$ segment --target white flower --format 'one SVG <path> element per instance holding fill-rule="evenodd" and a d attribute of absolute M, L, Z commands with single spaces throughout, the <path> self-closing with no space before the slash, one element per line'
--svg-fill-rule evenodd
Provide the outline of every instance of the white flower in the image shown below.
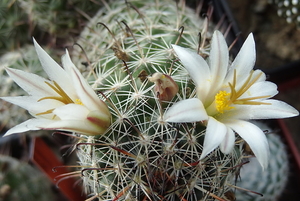
<path fill-rule="evenodd" d="M 12 134 L 33 130 L 45 129 L 50 130 L 61 130 L 75 132 L 88 135 L 96 135 L 103 134 L 110 125 L 111 115 L 106 104 L 100 99 L 82 76 L 71 60 L 67 50 L 62 59 L 63 68 L 56 63 L 34 40 L 34 43 L 38 56 L 43 68 L 51 80 L 48 80 L 34 74 L 11 68 L 6 68 L 7 72 L 12 79 L 29 94 L 29 96 L 9 97 L 0 97 L 4 100 L 24 108 L 35 118 L 28 120 L 8 130 L 5 136 Z"/>
<path fill-rule="evenodd" d="M 210 54 L 208 63 L 196 53 L 188 49 L 173 45 L 174 50 L 196 85 L 197 93 L 197 98 L 193 98 L 181 101 L 176 103 L 167 110 L 164 117 L 165 121 L 170 122 L 190 122 L 201 121 L 207 126 L 203 149 L 200 159 L 202 159 L 213 150 L 219 146 L 222 152 L 226 154 L 230 153 L 235 143 L 235 133 L 239 134 L 249 145 L 263 168 L 267 167 L 269 151 L 268 144 L 265 134 L 257 126 L 245 120 L 259 119 L 282 118 L 297 116 L 299 114 L 297 110 L 285 103 L 281 101 L 270 99 L 278 93 L 276 84 L 266 81 L 266 76 L 261 70 L 253 70 L 256 57 L 255 50 L 255 44 L 252 33 L 249 35 L 237 56 L 231 65 L 229 65 L 229 54 L 225 39 L 219 31 L 215 31 L 213 35 Z"/>

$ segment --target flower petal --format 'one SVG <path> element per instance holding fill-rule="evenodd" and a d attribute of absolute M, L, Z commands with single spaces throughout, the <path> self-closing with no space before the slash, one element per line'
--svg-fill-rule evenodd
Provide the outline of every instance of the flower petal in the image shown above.
<path fill-rule="evenodd" d="M 227 130 L 226 126 L 222 123 L 218 121 L 212 117 L 209 117 L 204 141 L 202 153 L 200 157 L 200 160 L 204 158 L 208 154 L 220 145 L 226 135 Z"/>
<path fill-rule="evenodd" d="M 268 165 L 269 152 L 269 148 L 267 139 L 265 135 L 261 129 L 253 124 L 245 121 L 237 120 L 234 120 L 226 122 L 226 125 L 233 129 L 236 132 L 246 141 L 255 155 L 264 170 Z"/>
<path fill-rule="evenodd" d="M 62 120 L 60 121 L 54 121 L 41 129 L 48 130 L 59 130 L 66 131 L 75 132 L 88 135 L 94 135 L 92 136 L 104 134 L 107 128 L 102 128 L 92 123 L 91 123 L 87 120 Z"/>
<path fill-rule="evenodd" d="M 66 73 L 64 69 L 47 54 L 35 40 L 33 37 L 33 39 L 34 45 L 38 56 L 42 66 L 45 72 L 46 72 L 50 79 L 56 81 L 60 87 L 61 86 L 65 91 L 70 86 L 71 80 L 68 80 L 69 78 L 68 74 Z"/>
<path fill-rule="evenodd" d="M 220 149 L 223 153 L 228 154 L 231 152 L 234 146 L 235 140 L 235 135 L 231 128 L 227 127 L 227 132 L 225 136 L 223 141 L 222 141 L 220 145 Z"/>
<path fill-rule="evenodd" d="M 0 98 L 6 101 L 19 106 L 27 110 L 29 110 L 33 103 L 36 102 L 36 99 L 31 96 L 19 96 L 15 97 L 2 97 Z"/>
<path fill-rule="evenodd" d="M 238 54 L 234 60 L 232 64 L 228 73 L 227 80 L 225 83 L 230 82 L 234 79 L 233 78 L 234 70 L 236 70 L 237 78 L 239 80 L 244 80 L 249 74 L 249 73 L 253 68 L 256 60 L 256 56 L 255 43 L 252 32 L 250 33 L 244 43 Z"/>
<path fill-rule="evenodd" d="M 69 104 L 56 108 L 53 112 L 53 114 L 57 115 L 61 120 L 82 120 L 86 119 L 87 116 L 89 112 L 89 110 L 84 106 L 76 104 Z"/>
<path fill-rule="evenodd" d="M 0 98 L 6 101 L 19 106 L 29 111 L 32 115 L 36 115 L 36 114 L 45 112 L 54 108 L 61 106 L 64 103 L 62 103 L 58 101 L 48 100 L 44 100 L 40 102 L 35 98 L 37 97 L 29 96 L 19 96 L 15 97 L 2 97 Z"/>
<path fill-rule="evenodd" d="M 41 97 L 46 95 L 53 94 L 54 96 L 53 90 L 45 83 L 47 80 L 37 75 L 19 70 L 11 68 L 6 68 L 6 71 L 11 78 L 23 89 L 30 95 L 35 96 Z"/>
<path fill-rule="evenodd" d="M 41 128 L 42 127 L 50 123 L 51 121 L 52 120 L 44 119 L 30 119 L 22 123 L 15 126 L 7 131 L 3 137 L 13 134 L 25 132 L 31 130 L 40 130 Z"/>
<path fill-rule="evenodd" d="M 199 99 L 195 98 L 191 98 L 193 99 L 187 99 L 176 103 L 172 106 L 165 112 L 164 119 L 167 122 L 177 122 L 175 123 L 184 122 L 189 122 L 202 121 L 207 119 L 208 117 L 202 103 Z"/>
<path fill-rule="evenodd" d="M 228 70 L 229 58 L 228 46 L 227 45 L 224 37 L 221 32 L 217 31 L 215 31 L 212 38 L 211 50 L 210 53 L 209 60 L 212 79 L 213 81 L 211 89 L 216 89 L 217 91 L 222 84 L 223 86 L 223 82 Z"/>
<path fill-rule="evenodd" d="M 79 98 L 84 105 L 92 111 L 95 110 L 99 110 L 103 112 L 104 113 L 109 114 L 109 112 L 106 104 L 101 100 L 98 97 L 94 91 L 89 84 L 88 84 L 79 71 L 75 66 L 71 60 L 68 52 L 66 49 L 66 54 L 62 57 L 62 61 L 63 65 L 68 73 L 71 75 L 72 79 L 76 92 L 79 97 Z"/>
<path fill-rule="evenodd" d="M 199 55 L 197 53 L 186 48 L 181 47 L 176 45 L 172 45 L 178 57 L 181 61 L 185 68 L 189 73 L 192 79 L 193 80 L 200 91 L 198 94 L 201 100 L 205 100 L 207 94 L 210 88 L 210 86 L 212 81 L 210 78 L 211 75 L 209 67 L 205 60 Z"/>
<path fill-rule="evenodd" d="M 273 99 L 269 100 L 262 101 L 265 103 L 271 103 L 271 105 L 258 105 L 257 108 L 258 111 L 253 111 L 255 119 L 261 119 L 280 118 L 285 118 L 297 116 L 299 115 L 299 112 L 294 108 L 286 103 L 282 101 L 276 100 L 271 100 Z"/>
<path fill-rule="evenodd" d="M 271 105 L 240 105 L 242 106 L 237 105 L 234 109 L 228 111 L 222 115 L 222 119 L 230 118 L 234 117 L 236 119 L 242 119 L 246 120 L 253 119 L 251 120 L 258 119 L 270 119 L 285 118 L 297 116 L 299 115 L 299 113 L 296 109 L 284 102 L 276 100 L 270 99 L 272 100 L 266 100 L 260 101 L 264 103 L 268 103 Z"/>

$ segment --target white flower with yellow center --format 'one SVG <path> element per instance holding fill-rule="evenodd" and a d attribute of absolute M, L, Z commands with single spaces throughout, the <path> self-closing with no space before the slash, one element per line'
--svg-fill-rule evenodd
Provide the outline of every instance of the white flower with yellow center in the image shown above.
<path fill-rule="evenodd" d="M 180 101 L 169 108 L 166 112 L 164 118 L 168 122 L 195 122 L 200 121 L 207 127 L 203 146 L 203 150 L 200 159 L 202 159 L 213 150 L 219 146 L 222 152 L 226 154 L 230 153 L 235 143 L 235 133 L 241 136 L 249 145 L 263 168 L 267 167 L 269 151 L 267 139 L 263 131 L 253 124 L 245 120 L 280 118 L 284 118 L 296 116 L 299 114 L 297 110 L 285 103 L 281 101 L 270 99 L 278 93 L 276 84 L 266 81 L 266 76 L 261 70 L 253 70 L 256 57 L 255 50 L 255 44 L 252 33 L 249 35 L 234 61 L 229 66 L 229 51 L 225 40 L 223 36 L 219 31 L 215 31 L 213 35 L 210 54 L 209 58 L 207 62 L 197 53 L 185 48 L 174 45 L 173 47 L 179 59 L 189 73 L 196 86 L 197 92 L 197 98 L 193 98 Z"/>
<path fill-rule="evenodd" d="M 50 80 L 45 79 L 37 75 L 19 70 L 10 68 L 6 68 L 7 72 L 13 80 L 29 94 L 29 96 L 9 97 L 0 97 L 4 100 L 24 108 L 35 118 L 28 120 L 8 130 L 5 136 L 16 133 L 25 132 L 31 130 L 40 130 L 40 129 L 69 131 L 89 135 L 98 135 L 103 134 L 110 125 L 111 119 L 111 115 L 107 106 L 96 94 L 73 64 L 67 50 L 62 59 L 63 68 L 54 61 L 34 40 L 34 43 L 38 56 L 43 68 L 48 75 Z"/>

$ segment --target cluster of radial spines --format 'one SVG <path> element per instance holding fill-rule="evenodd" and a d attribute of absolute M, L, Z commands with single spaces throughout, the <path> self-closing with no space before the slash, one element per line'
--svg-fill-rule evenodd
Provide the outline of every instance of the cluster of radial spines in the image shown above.
<path fill-rule="evenodd" d="M 174 54 L 170 44 L 177 44 L 196 50 L 205 55 L 210 46 L 199 47 L 198 33 L 204 30 L 207 25 L 189 9 L 184 7 L 183 1 L 180 1 L 178 6 L 172 1 L 150 1 L 137 6 L 138 1 L 127 4 L 122 1 L 113 1 L 106 9 L 100 10 L 83 32 L 78 42 L 88 57 L 85 57 L 83 52 L 74 52 L 74 59 L 78 67 L 82 61 L 89 64 L 83 71 L 92 86 L 107 103 L 113 116 L 113 123 L 105 134 L 97 137 L 83 137 L 78 146 L 78 155 L 82 169 L 82 177 L 86 190 L 91 196 L 100 200 L 197 200 L 201 199 L 212 200 L 223 197 L 223 194 L 229 190 L 226 181 L 233 176 L 237 168 L 228 168 L 238 165 L 241 161 L 240 149 L 230 155 L 224 157 L 218 148 L 206 158 L 200 162 L 200 158 L 204 135 L 203 128 L 195 124 L 170 124 L 163 121 L 163 114 L 166 108 L 170 107 L 173 103 L 183 99 L 195 97 L 195 87 L 188 77 L 187 73 Z M 154 84 L 148 81 L 147 76 L 157 72 L 170 75 L 179 86 L 179 93 L 170 101 L 161 101 L 153 90 Z M 205 35 L 210 38 L 209 32 Z"/>
<path fill-rule="evenodd" d="M 183 33 L 179 42 L 182 45 L 194 49 L 198 49 L 198 33 L 202 31 L 204 27 L 204 20 L 199 18 L 189 9 L 184 7 L 181 1 L 178 4 L 178 12 L 176 7 L 175 2 L 169 1 L 153 2 L 155 1 L 145 3 L 142 7 L 134 8 L 136 1 L 131 1 L 127 4 L 123 1 L 115 1 L 111 3 L 109 8 L 101 9 L 95 17 L 90 22 L 87 27 L 82 33 L 78 42 L 84 51 L 89 55 L 85 58 L 83 53 L 77 47 L 74 53 L 74 59 L 78 66 L 82 66 L 82 62 L 90 61 L 90 65 L 88 71 L 100 67 L 104 68 L 107 66 L 111 68 L 124 65 L 121 60 L 125 59 L 121 57 L 111 57 L 114 51 L 124 52 L 129 58 L 128 64 L 129 69 L 135 69 L 138 67 L 142 68 L 153 65 L 164 65 L 166 57 L 170 56 L 171 48 L 170 44 L 175 44 L 182 30 Z M 94 73 L 89 73 L 88 77 L 92 82 L 96 80 L 101 81 L 96 77 L 89 77 Z M 174 13 L 179 13 L 179 16 L 174 16 Z M 183 10 L 187 10 L 183 16 Z M 181 25 L 185 28 L 180 29 Z"/>
<path fill-rule="evenodd" d="M 230 169 L 240 163 L 241 156 L 234 156 L 235 152 L 225 158 L 218 149 L 214 152 L 203 162 L 199 161 L 202 148 L 201 142 L 199 139 L 203 138 L 204 133 L 194 124 L 185 124 L 171 125 L 166 123 L 161 120 L 159 107 L 155 110 L 146 102 L 140 101 L 131 108 L 127 105 L 129 102 L 124 101 L 114 105 L 122 115 L 115 121 L 108 132 L 104 135 L 97 138 L 89 137 L 83 147 L 79 146 L 78 154 L 83 168 L 82 174 L 87 190 L 92 194 L 102 200 L 108 200 L 112 199 L 119 200 L 143 200 L 145 197 L 153 200 L 161 200 L 162 198 L 168 200 L 198 200 L 205 197 L 209 201 L 212 195 L 222 197 L 222 193 L 228 191 L 229 187 L 224 184 L 226 180 L 234 174 L 236 168 Z M 155 104 L 159 105 L 159 101 Z"/>
<path fill-rule="evenodd" d="M 167 124 L 163 124 L 159 127 L 155 126 L 151 123 L 147 125 L 141 125 L 137 128 L 133 129 L 130 122 L 124 122 L 112 127 L 113 131 L 97 139 L 89 137 L 86 142 L 87 144 L 78 146 L 78 148 L 83 146 L 78 152 L 82 167 L 82 176 L 88 191 L 93 195 L 97 196 L 101 200 L 107 200 L 111 199 L 120 200 L 126 200 L 125 198 L 134 198 L 134 200 L 142 200 L 146 198 L 154 200 L 197 200 L 205 198 L 209 200 L 214 197 L 222 197 L 224 192 L 228 191 L 230 187 L 226 185 L 227 180 L 231 178 L 235 173 L 237 165 L 241 163 L 239 154 L 240 150 L 234 151 L 231 155 L 223 156 L 219 150 L 214 151 L 206 160 L 199 162 L 202 145 L 198 140 L 205 134 L 202 132 L 198 132 L 194 124 L 178 125 L 176 127 Z"/>

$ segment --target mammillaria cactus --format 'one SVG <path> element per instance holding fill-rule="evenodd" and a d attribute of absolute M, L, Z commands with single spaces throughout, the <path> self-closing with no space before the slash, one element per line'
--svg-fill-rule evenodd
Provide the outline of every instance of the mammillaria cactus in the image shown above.
<path fill-rule="evenodd" d="M 20 45 L 25 43 L 28 39 L 26 33 L 27 33 L 26 14 L 22 12 L 22 11 L 16 2 L 17 1 L 11 0 L 4 0 L 0 2 L 0 55 L 4 53 L 8 50 L 14 50 L 19 47 L 20 47 Z"/>
<path fill-rule="evenodd" d="M 292 23 L 292 22 L 296 23 L 299 28 L 300 22 L 300 17 L 299 13 L 300 5 L 300 1 L 298 0 L 270 0 L 267 2 L 275 4 L 277 8 L 277 14 L 280 16 L 284 17 L 288 23 Z"/>
<path fill-rule="evenodd" d="M 170 45 L 175 44 L 192 49 L 205 58 L 209 55 L 210 43 L 212 32 L 208 30 L 207 22 L 196 15 L 194 11 L 187 8 L 181 0 L 177 5 L 171 1 L 157 2 L 149 2 L 131 1 L 127 4 L 121 1 L 115 1 L 99 11 L 83 31 L 78 42 L 83 51 L 73 52 L 73 57 L 77 65 L 87 64 L 83 70 L 94 89 L 99 92 L 99 96 L 107 100 L 114 119 L 112 125 L 105 135 L 94 137 L 81 136 L 81 142 L 77 145 L 84 183 L 87 191 L 101 200 L 118 199 L 123 200 L 142 199 L 157 200 L 174 200 L 225 199 L 232 186 L 232 182 L 242 162 L 243 154 L 241 141 L 237 137 L 235 149 L 224 155 L 216 146 L 208 148 L 210 155 L 200 162 L 205 130 L 201 125 L 186 119 L 187 123 L 167 124 L 164 113 L 172 104 L 185 99 L 191 100 L 197 93 L 197 81 L 191 82 L 185 70 L 179 62 Z M 226 51 L 217 49 L 222 45 L 217 44 L 216 50 L 226 55 Z M 180 61 L 184 60 L 177 51 Z M 199 42 L 199 32 L 203 40 Z M 225 70 L 229 63 L 224 63 Z M 252 66 L 251 60 L 248 65 Z M 192 78 L 196 75 L 191 74 Z"/>
<path fill-rule="evenodd" d="M 238 181 L 237 185 L 242 188 L 257 192 L 264 196 L 260 196 L 253 193 L 239 190 L 237 190 L 236 195 L 237 200 L 261 201 L 274 201 L 278 200 L 283 192 L 289 176 L 289 165 L 288 154 L 285 145 L 282 141 L 279 135 L 273 131 L 270 127 L 262 123 L 257 122 L 256 124 L 263 130 L 267 131 L 267 138 L 269 143 L 270 151 L 270 155 L 273 155 L 270 159 L 268 168 L 264 172 L 262 171 L 256 158 L 249 158 L 250 162 L 241 168 L 240 177 Z"/>
<path fill-rule="evenodd" d="M 88 24 L 77 42 L 81 48 L 72 52 L 73 64 L 68 53 L 62 58 L 64 70 L 59 67 L 35 41 L 35 47 L 43 67 L 49 76 L 49 80 L 16 70 L 7 68 L 9 74 L 30 95 L 25 97 L 1 97 L 7 101 L 17 104 L 27 109 L 35 117 L 9 130 L 5 135 L 32 130 L 49 129 L 74 132 L 74 138 L 79 140 L 75 145 L 79 161 L 81 176 L 85 190 L 92 200 L 192 200 L 231 200 L 233 184 L 244 159 L 243 145 L 247 142 L 263 168 L 267 168 L 268 154 L 268 143 L 262 130 L 247 121 L 251 119 L 268 118 L 284 118 L 298 115 L 298 111 L 283 102 L 270 99 L 277 93 L 276 85 L 267 81 L 264 73 L 259 70 L 253 70 L 255 59 L 255 47 L 253 35 L 249 35 L 235 60 L 231 63 L 229 59 L 229 49 L 221 32 L 210 30 L 207 19 L 202 19 L 192 10 L 186 7 L 184 1 L 133 1 L 128 2 L 120 1 L 109 1 Z M 86 82 L 75 66 L 79 67 L 91 87 Z M 36 78 L 39 84 L 33 83 L 30 78 Z"/>
<path fill-rule="evenodd" d="M 0 55 L 9 51 L 15 50 L 21 47 L 25 44 L 31 41 L 32 35 L 39 38 L 45 38 L 49 39 L 49 34 L 54 41 L 57 38 L 69 38 L 71 34 L 74 36 L 79 34 L 84 23 L 87 20 L 97 11 L 98 5 L 91 1 L 73 0 L 62 1 L 54 0 L 37 1 L 35 0 L 2 0 L 0 3 Z"/>
<path fill-rule="evenodd" d="M 56 37 L 65 37 L 68 35 L 76 33 L 78 34 L 79 28 L 84 20 L 82 19 L 89 19 L 89 14 L 93 14 L 97 11 L 97 7 L 94 2 L 90 1 L 72 0 L 65 1 L 49 0 L 45 1 L 25 0 L 17 0 L 19 6 L 27 16 L 31 24 L 32 29 L 36 26 L 41 30 L 47 33 Z"/>
<path fill-rule="evenodd" d="M 51 184 L 44 175 L 43 175 L 36 169 L 29 165 L 28 163 L 20 161 L 12 157 L 7 156 L 0 154 L 0 200 L 3 201 L 17 200 L 21 201 L 32 200 L 39 200 L 41 201 L 54 200 L 55 197 L 51 189 Z"/>

